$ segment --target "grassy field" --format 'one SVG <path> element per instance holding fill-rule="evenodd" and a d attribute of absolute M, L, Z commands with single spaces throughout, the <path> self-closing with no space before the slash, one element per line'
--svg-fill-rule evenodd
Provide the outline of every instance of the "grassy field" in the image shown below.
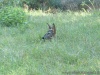
<path fill-rule="evenodd" d="M 40 11 L 35 11 L 32 13 L 28 13 L 28 20 L 27 25 L 19 27 L 0 27 L 0 75 L 76 75 L 80 72 L 85 72 L 77 75 L 91 75 L 91 74 L 96 75 L 97 72 L 100 71 L 100 11 L 90 12 L 91 13 L 81 12 L 61 12 L 54 14 L 47 14 Z M 55 23 L 57 29 L 57 33 L 55 38 L 53 38 L 51 42 L 47 40 L 46 42 L 43 42 L 42 37 L 47 31 L 48 29 L 47 23 L 51 23 L 49 24 Z M 68 73 L 69 72 L 70 72 L 72 73 Z"/>

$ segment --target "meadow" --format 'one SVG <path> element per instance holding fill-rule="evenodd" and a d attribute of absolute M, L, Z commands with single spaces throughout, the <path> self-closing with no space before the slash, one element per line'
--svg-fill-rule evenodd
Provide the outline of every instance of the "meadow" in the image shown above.
<path fill-rule="evenodd" d="M 92 74 L 94 75 L 99 74 L 96 72 L 99 72 L 100 74 L 100 11 L 84 12 L 60 12 L 55 14 L 49 13 L 45 13 L 40 10 L 38 11 L 36 11 L 28 13 L 27 14 L 28 17 L 26 25 L 21 26 L 17 27 L 12 27 L 0 26 L 0 75 L 77 75 L 77 73 L 80 73 L 78 75 L 88 75 Z M 47 32 L 48 28 L 47 23 L 51 24 L 51 26 L 53 22 L 56 26 L 57 33 L 55 38 L 52 39 L 52 41 L 46 40 L 44 43 L 42 39 L 41 39 L 43 35 Z M 83 72 L 81 73 L 78 72 Z"/>

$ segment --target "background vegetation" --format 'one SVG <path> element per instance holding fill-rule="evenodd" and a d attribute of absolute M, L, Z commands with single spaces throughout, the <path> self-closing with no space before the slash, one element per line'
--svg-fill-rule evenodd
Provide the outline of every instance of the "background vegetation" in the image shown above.
<path fill-rule="evenodd" d="M 46 0 L 47 1 L 51 1 L 50 5 L 43 7 L 48 8 L 49 6 L 53 7 L 53 11 L 60 10 L 55 13 L 48 13 L 43 11 L 44 8 L 40 8 L 40 4 L 39 3 L 39 7 L 34 6 L 35 10 L 36 8 L 37 10 L 28 11 L 27 7 L 24 9 L 20 7 L 23 6 L 23 2 L 27 4 L 29 3 L 29 8 L 30 6 L 30 2 L 28 1 L 33 1 L 33 0 L 5 0 L 1 0 L 0 7 L 0 75 L 67 75 L 77 75 L 77 73 L 79 73 L 78 75 L 82 75 L 99 74 L 100 72 L 100 16 L 100 10 L 96 9 L 96 5 L 92 2 L 92 3 L 88 2 L 91 4 L 93 3 L 93 5 L 91 7 L 88 5 L 83 1 L 82 5 L 87 5 L 85 6 L 94 9 L 88 12 L 86 9 L 83 11 L 78 11 L 74 12 L 69 10 L 75 5 L 70 6 L 70 9 L 68 8 L 69 11 L 62 11 L 62 6 L 59 4 L 60 0 Z M 56 37 L 51 40 L 53 41 L 46 40 L 46 42 L 45 42 L 40 38 L 47 32 L 48 28 L 47 23 L 51 24 L 52 26 L 52 23 L 55 23 L 57 31 Z M 70 3 L 75 2 L 75 0 L 62 0 L 60 1 L 73 1 Z M 33 2 L 37 1 L 36 5 L 42 0 L 35 0 Z M 77 4 L 77 1 L 81 2 L 79 1 L 81 0 L 76 0 Z M 59 1 L 58 3 L 55 2 Z M 70 72 L 69 74 L 67 73 Z"/>
<path fill-rule="evenodd" d="M 99 9 L 97 8 L 100 8 L 100 0 L 1 0 L 0 5 L 0 7 L 2 7 L 6 5 L 7 7 L 8 5 L 11 6 L 9 5 L 16 6 L 22 6 L 23 8 L 23 4 L 26 4 L 30 7 L 28 8 L 37 9 L 47 10 L 49 8 L 57 8 L 55 9 L 60 8 L 62 10 L 75 10 L 73 11 L 80 10 L 82 8 L 89 9 L 88 6 L 92 8 L 94 7 L 91 5 L 91 1 L 95 7 L 95 8 Z M 86 4 L 88 5 L 82 5 L 81 7 L 81 5 L 83 2 Z"/>

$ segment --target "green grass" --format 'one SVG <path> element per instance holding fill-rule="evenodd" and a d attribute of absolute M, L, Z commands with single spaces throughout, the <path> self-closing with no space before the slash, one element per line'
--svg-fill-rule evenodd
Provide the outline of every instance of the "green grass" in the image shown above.
<path fill-rule="evenodd" d="M 27 15 L 30 17 L 28 19 L 27 26 L 15 27 L 0 27 L 0 75 L 78 75 L 76 74 L 67 74 L 67 72 L 71 72 L 75 71 L 78 72 L 82 71 L 84 72 L 95 72 L 100 71 L 100 16 L 99 18 L 100 14 L 99 11 L 92 12 L 88 13 L 80 12 L 69 12 L 71 13 L 65 12 L 54 14 L 47 14 L 43 13 L 40 11 L 36 11 Z M 51 23 L 49 24 L 55 23 L 57 29 L 57 33 L 55 38 L 53 38 L 51 42 L 47 40 L 45 43 L 41 38 L 47 31 L 48 30 L 47 23 Z M 86 75 L 90 75 L 89 73 L 87 74 L 85 74 Z M 78 74 L 80 75 L 84 75 L 84 74 Z"/>

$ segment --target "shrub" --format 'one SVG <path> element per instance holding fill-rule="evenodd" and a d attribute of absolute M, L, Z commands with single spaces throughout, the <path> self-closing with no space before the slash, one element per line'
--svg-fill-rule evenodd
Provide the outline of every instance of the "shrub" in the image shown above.
<path fill-rule="evenodd" d="M 61 8 L 61 0 L 50 0 L 49 4 L 50 2 L 50 6 L 52 6 L 56 8 Z"/>
<path fill-rule="evenodd" d="M 23 1 L 19 3 L 23 3 L 21 5 L 23 6 L 24 1 L 29 7 L 29 8 L 38 9 L 46 10 L 50 8 L 60 8 L 62 10 L 74 10 L 74 11 L 78 10 L 83 9 L 83 8 L 87 10 L 88 9 L 92 8 L 93 6 L 93 8 L 96 7 L 98 9 L 100 6 L 100 0 L 21 0 Z M 82 5 L 81 7 L 81 5 L 84 1 L 85 3 L 85 5 Z M 92 1 L 92 5 L 91 7 L 91 3 Z"/>
<path fill-rule="evenodd" d="M 1 9 L 0 14 L 0 21 L 1 25 L 6 26 L 15 26 L 20 25 L 25 23 L 26 19 L 26 14 L 25 13 L 21 8 L 17 7 L 5 7 Z"/>

